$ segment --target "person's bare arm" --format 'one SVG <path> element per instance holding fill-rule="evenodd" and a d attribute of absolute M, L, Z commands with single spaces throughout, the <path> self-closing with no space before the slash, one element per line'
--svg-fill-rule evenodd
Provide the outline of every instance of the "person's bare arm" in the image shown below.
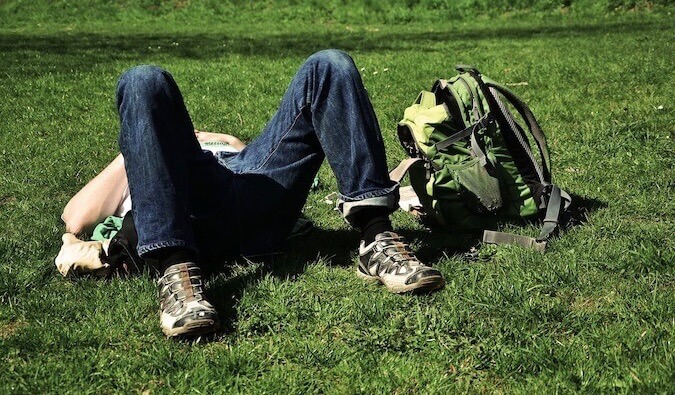
<path fill-rule="evenodd" d="M 91 228 L 108 216 L 114 214 L 122 200 L 124 192 L 127 187 L 127 178 L 123 158 L 120 153 L 107 167 L 79 191 L 67 204 L 61 217 L 66 225 L 66 231 L 77 235 Z"/>

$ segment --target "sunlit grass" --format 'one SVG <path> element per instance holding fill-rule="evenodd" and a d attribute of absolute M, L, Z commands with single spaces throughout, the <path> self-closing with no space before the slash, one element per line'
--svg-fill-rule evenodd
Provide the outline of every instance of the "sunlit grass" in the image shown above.
<path fill-rule="evenodd" d="M 567 392 L 670 392 L 673 380 L 675 222 L 673 149 L 673 19 L 667 13 L 639 13 L 574 18 L 560 13 L 529 19 L 507 18 L 388 25 L 375 23 L 265 23 L 251 14 L 249 24 L 179 24 L 140 19 L 138 23 L 56 23 L 30 28 L 25 24 L 0 31 L 0 224 L 0 392 L 156 392 L 339 393 Z M 310 194 L 305 213 L 319 229 L 289 248 L 288 253 L 268 263 L 239 262 L 210 281 L 209 293 L 226 321 L 226 330 L 210 343 L 177 343 L 164 339 L 159 329 L 154 281 L 147 275 L 125 280 L 64 280 L 52 266 L 63 230 L 58 216 L 69 197 L 116 155 L 117 122 L 113 94 L 118 75 L 138 63 L 158 64 L 172 72 L 182 90 L 196 127 L 253 139 L 273 112 L 292 75 L 305 57 L 328 46 L 349 50 L 360 69 L 382 127 L 391 167 L 404 157 L 394 134 L 403 109 L 438 77 L 450 76 L 455 63 L 472 63 L 495 80 L 507 83 L 532 107 L 547 134 L 554 161 L 554 179 L 589 209 L 588 222 L 552 242 L 546 255 L 510 246 L 497 248 L 483 261 L 469 261 L 442 236 L 431 236 L 405 214 L 397 212 L 394 223 L 419 247 L 421 256 L 444 272 L 449 284 L 444 290 L 429 296 L 398 296 L 358 279 L 353 272 L 357 237 L 323 199 L 336 188 L 328 167 L 321 168 L 319 188 Z"/>

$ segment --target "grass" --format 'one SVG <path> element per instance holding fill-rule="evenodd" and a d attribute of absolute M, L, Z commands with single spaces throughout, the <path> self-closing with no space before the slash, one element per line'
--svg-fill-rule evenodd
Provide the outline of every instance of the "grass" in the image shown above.
<path fill-rule="evenodd" d="M 0 393 L 187 392 L 300 393 L 513 393 L 570 392 L 669 393 L 675 380 L 673 350 L 675 338 L 675 227 L 672 81 L 674 26 L 669 7 L 656 12 L 641 11 L 591 15 L 557 13 L 390 25 L 367 20 L 310 22 L 257 20 L 255 13 L 239 15 L 234 22 L 198 23 L 142 15 L 108 21 L 100 14 L 63 23 L 55 19 L 39 24 L 28 15 L 0 26 L 0 118 L 4 121 L 0 135 L 0 262 Z M 196 127 L 253 138 L 271 115 L 290 78 L 306 56 L 328 46 L 348 50 L 356 60 L 377 111 L 392 167 L 404 156 L 395 139 L 395 124 L 408 104 L 437 77 L 451 75 L 454 63 L 473 63 L 494 80 L 519 84 L 512 88 L 531 106 L 547 133 L 554 162 L 554 179 L 588 208 L 588 221 L 554 241 L 545 255 L 514 247 L 484 248 L 486 260 L 470 261 L 449 244 L 455 237 L 428 234 L 403 213 L 395 214 L 395 225 L 414 240 L 421 257 L 439 267 L 449 280 L 445 290 L 428 296 L 396 296 L 358 279 L 353 272 L 356 236 L 322 199 L 336 188 L 328 167 L 320 171 L 321 186 L 310 195 L 305 212 L 319 229 L 290 246 L 286 254 L 264 263 L 237 262 L 209 282 L 209 292 L 226 321 L 226 329 L 214 341 L 195 344 L 165 340 L 159 330 L 154 281 L 149 276 L 101 281 L 91 279 L 63 280 L 53 266 L 63 228 L 58 217 L 67 200 L 116 154 L 117 119 L 112 98 L 117 78 L 125 69 L 139 63 L 159 64 L 171 71 L 181 87 Z"/>
<path fill-rule="evenodd" d="M 147 23 L 149 19 L 166 23 L 182 23 L 201 24 L 204 20 L 210 23 L 249 24 L 255 20 L 267 22 L 283 21 L 306 24 L 308 20 L 314 23 L 376 23 L 429 22 L 496 17 L 507 13 L 511 15 L 525 15 L 529 18 L 553 14 L 596 15 L 641 11 L 668 11 L 671 0 L 441 0 L 259 0 L 255 1 L 245 0 L 123 0 L 115 1 L 93 0 L 80 0 L 76 2 L 68 0 L 33 1 L 17 0 L 0 1 L 0 15 L 6 27 L 23 26 L 30 24 L 84 25 L 118 23 Z"/>

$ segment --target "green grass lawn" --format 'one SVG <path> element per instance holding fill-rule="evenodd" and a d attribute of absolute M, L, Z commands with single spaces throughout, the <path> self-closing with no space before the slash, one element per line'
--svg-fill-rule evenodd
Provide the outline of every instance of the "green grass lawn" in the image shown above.
<path fill-rule="evenodd" d="M 211 23 L 202 14 L 184 19 L 146 16 L 106 19 L 102 15 L 41 23 L 24 15 L 0 25 L 0 225 L 0 393 L 184 392 L 441 394 L 458 392 L 519 393 L 589 392 L 672 393 L 675 381 L 675 194 L 673 93 L 675 20 L 669 8 L 592 15 L 562 12 L 445 21 L 429 10 L 424 17 L 435 22 L 382 23 L 288 18 L 287 11 L 240 14 Z M 473 64 L 495 80 L 509 84 L 532 107 L 549 139 L 555 181 L 576 196 L 588 212 L 587 222 L 551 242 L 545 255 L 508 245 L 486 249 L 486 260 L 470 261 L 456 247 L 457 236 L 430 235 L 404 213 L 395 214 L 394 224 L 413 240 L 420 256 L 440 269 L 449 281 L 445 289 L 429 296 L 390 295 L 385 288 L 362 282 L 354 273 L 357 236 L 322 199 L 337 188 L 328 167 L 321 168 L 319 188 L 311 193 L 304 213 L 318 226 L 314 233 L 291 244 L 286 254 L 266 263 L 237 262 L 210 281 L 208 291 L 225 321 L 225 330 L 212 341 L 195 344 L 166 340 L 159 329 L 157 296 L 153 280 L 148 275 L 107 281 L 61 278 L 53 264 L 64 228 L 58 216 L 68 199 L 116 155 L 118 122 L 113 101 L 117 78 L 126 68 L 143 63 L 158 64 L 172 72 L 182 90 L 196 128 L 235 134 L 250 142 L 270 117 L 298 65 L 314 51 L 331 47 L 345 49 L 356 59 L 383 130 L 391 167 L 405 156 L 395 137 L 395 124 L 420 90 L 429 88 L 435 78 L 452 76 L 455 63 Z M 523 234 L 537 232 L 533 226 L 516 229 Z"/>

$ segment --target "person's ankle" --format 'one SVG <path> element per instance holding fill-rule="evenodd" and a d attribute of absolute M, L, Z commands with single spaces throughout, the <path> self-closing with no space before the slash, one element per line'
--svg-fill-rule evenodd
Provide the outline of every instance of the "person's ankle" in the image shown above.
<path fill-rule="evenodd" d="M 375 241 L 377 235 L 389 231 L 393 231 L 393 226 L 392 228 L 391 222 L 388 217 L 377 217 L 370 221 L 366 227 L 361 231 L 361 240 L 367 245 L 368 245 Z"/>
<path fill-rule="evenodd" d="M 372 207 L 366 207 L 358 211 L 354 214 L 353 223 L 359 230 L 361 234 L 361 240 L 367 245 L 373 242 L 378 234 L 388 231 L 392 231 L 393 229 L 389 216 L 389 211 L 386 207 L 374 206 Z"/>

